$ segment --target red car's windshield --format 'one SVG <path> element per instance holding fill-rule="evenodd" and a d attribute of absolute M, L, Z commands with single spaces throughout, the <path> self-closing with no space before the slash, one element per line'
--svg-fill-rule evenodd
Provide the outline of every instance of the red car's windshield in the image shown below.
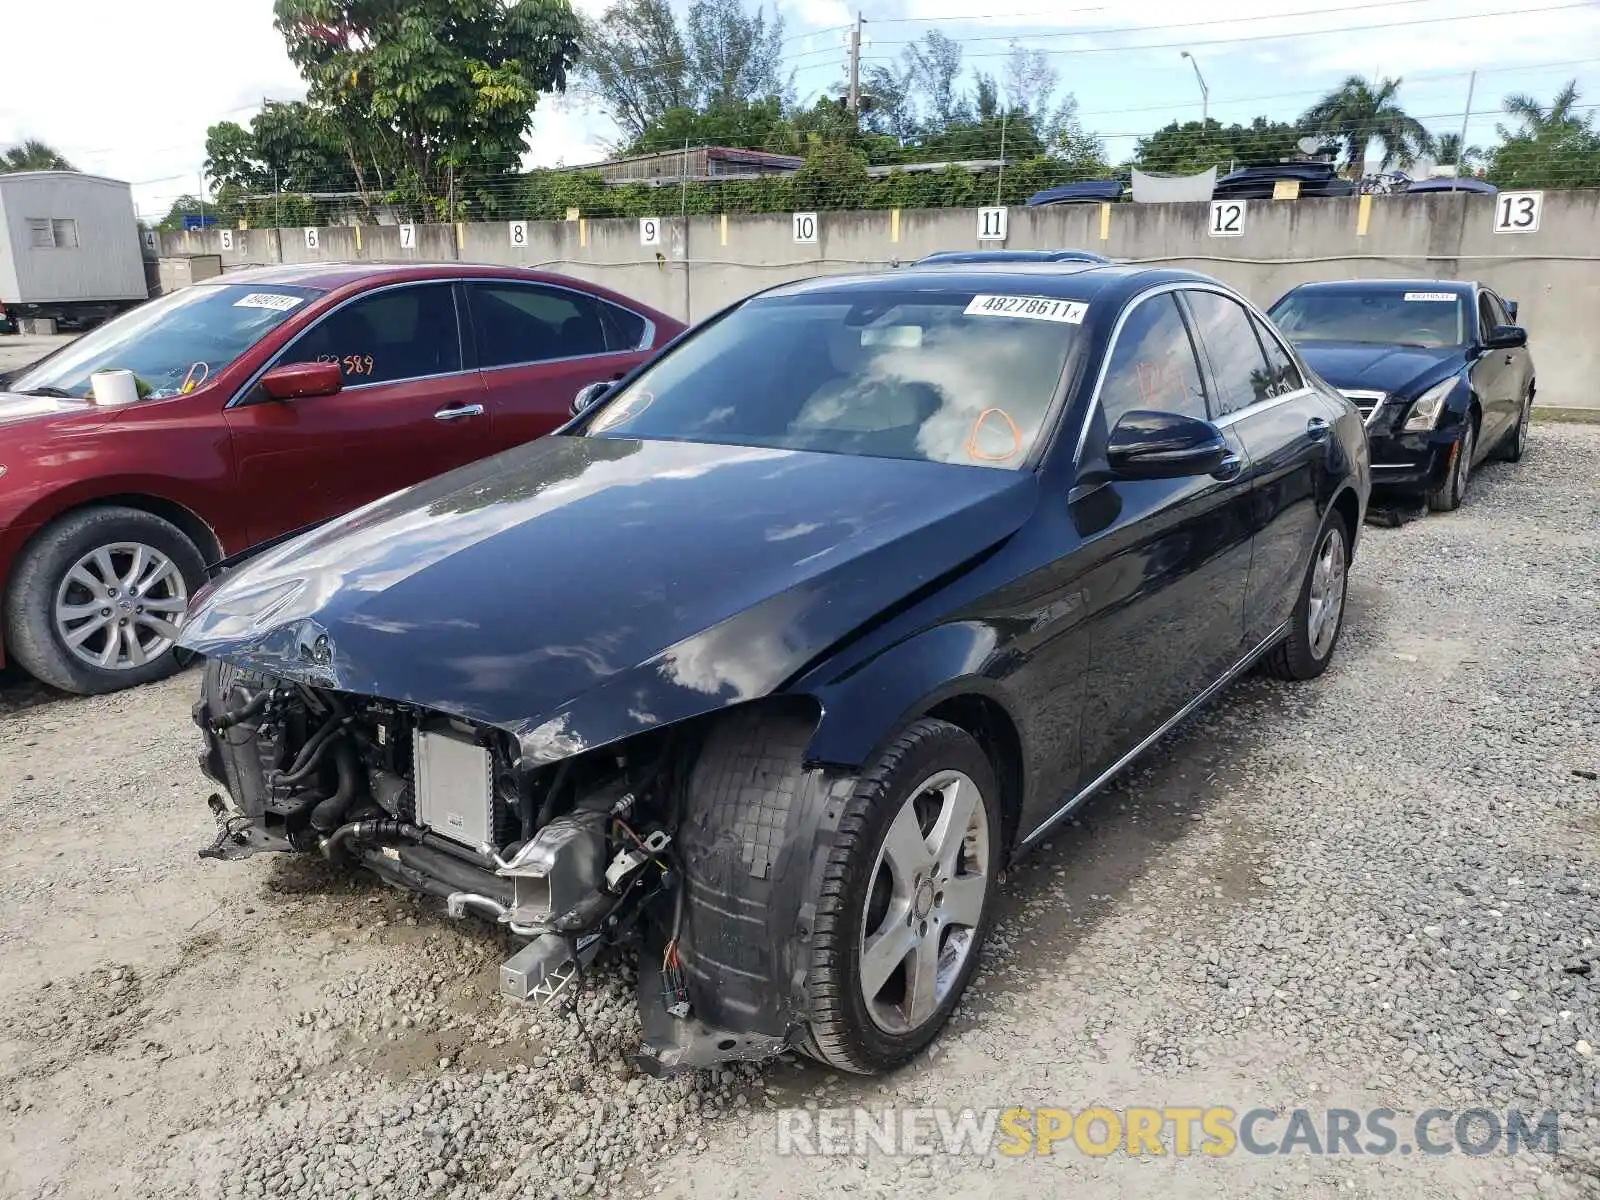
<path fill-rule="evenodd" d="M 14 392 L 77 397 L 89 395 L 91 374 L 101 370 L 122 369 L 134 371 L 141 397 L 165 397 L 193 389 L 225 368 L 261 338 L 323 292 L 318 289 L 284 285 L 204 284 L 186 288 L 142 305 L 78 339 L 46 361 L 16 377 L 7 389 Z"/>

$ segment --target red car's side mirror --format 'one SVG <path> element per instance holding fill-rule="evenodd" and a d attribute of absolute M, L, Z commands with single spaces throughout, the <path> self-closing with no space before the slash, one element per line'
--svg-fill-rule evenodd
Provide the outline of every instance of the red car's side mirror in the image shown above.
<path fill-rule="evenodd" d="M 270 370 L 260 378 L 260 386 L 264 394 L 271 399 L 285 401 L 334 394 L 342 389 L 343 374 L 338 363 L 312 362 L 281 365 Z"/>

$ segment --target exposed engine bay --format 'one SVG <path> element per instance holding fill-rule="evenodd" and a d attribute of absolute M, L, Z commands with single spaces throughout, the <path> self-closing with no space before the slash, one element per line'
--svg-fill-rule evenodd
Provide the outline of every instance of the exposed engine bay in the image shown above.
<path fill-rule="evenodd" d="M 233 860 L 266 851 L 318 854 L 333 862 L 365 868 L 393 886 L 439 897 L 450 916 L 492 921 L 524 944 L 500 966 L 500 991 L 519 1001 L 552 1002 L 577 995 L 586 965 L 608 946 L 638 946 L 639 1002 L 645 1037 L 636 1065 L 654 1074 L 772 1055 L 786 1046 L 786 1036 L 768 1031 L 713 1028 L 700 1021 L 691 992 L 715 985 L 703 977 L 693 989 L 685 963 L 685 873 L 678 840 L 687 772 L 694 756 L 693 731 L 677 727 L 631 740 L 615 752 L 597 751 L 552 763 L 528 764 L 509 733 L 410 705 L 277 680 L 212 661 L 193 716 L 207 737 L 201 768 L 228 792 L 209 798 L 220 832 L 201 857 Z"/>

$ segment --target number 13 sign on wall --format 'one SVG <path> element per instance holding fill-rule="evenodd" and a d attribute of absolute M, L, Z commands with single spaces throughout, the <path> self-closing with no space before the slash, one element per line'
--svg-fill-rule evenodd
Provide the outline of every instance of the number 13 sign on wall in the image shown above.
<path fill-rule="evenodd" d="M 1528 233 L 1537 232 L 1541 216 L 1543 193 L 1539 191 L 1527 192 L 1502 192 L 1496 199 L 1494 233 Z"/>

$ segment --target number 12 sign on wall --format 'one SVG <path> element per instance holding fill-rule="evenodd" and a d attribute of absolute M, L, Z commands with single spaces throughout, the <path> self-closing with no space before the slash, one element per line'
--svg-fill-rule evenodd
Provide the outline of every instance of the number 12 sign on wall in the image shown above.
<path fill-rule="evenodd" d="M 1213 237 L 1243 237 L 1248 203 L 1243 200 L 1212 200 L 1207 233 Z"/>

